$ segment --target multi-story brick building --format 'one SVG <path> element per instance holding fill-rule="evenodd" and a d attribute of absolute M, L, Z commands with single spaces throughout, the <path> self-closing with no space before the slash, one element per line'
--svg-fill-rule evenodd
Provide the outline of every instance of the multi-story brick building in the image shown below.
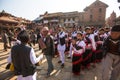
<path fill-rule="evenodd" d="M 64 12 L 50 13 L 46 12 L 45 14 L 41 15 L 40 15 L 39 19 L 37 18 L 38 19 L 34 21 L 41 23 L 42 24 L 46 24 L 50 26 L 55 26 L 59 25 L 67 27 L 72 27 L 73 25 L 80 26 L 92 26 L 101 27 L 105 25 L 106 9 L 108 6 L 108 5 L 98 0 L 96 0 L 96 1 L 92 3 L 92 4 L 85 8 L 83 12 L 73 11 L 75 12 L 68 12 L 62 13 Z"/>

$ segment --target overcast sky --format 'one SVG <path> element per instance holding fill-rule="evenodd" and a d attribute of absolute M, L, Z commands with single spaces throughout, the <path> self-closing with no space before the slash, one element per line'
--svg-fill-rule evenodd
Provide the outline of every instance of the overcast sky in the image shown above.
<path fill-rule="evenodd" d="M 30 20 L 34 20 L 36 18 L 41 14 L 43 14 L 47 11 L 49 12 L 47 13 L 62 12 L 66 12 L 77 11 L 82 12 L 85 7 L 88 6 L 94 2 L 96 0 L 0 0 L 0 13 L 3 9 L 4 10 L 7 12 L 19 17 L 22 17 Z M 117 0 L 99 0 L 109 5 L 108 9 L 107 7 L 106 17 L 109 17 L 112 12 L 115 11 L 118 17 L 119 15 L 120 17 L 120 9 L 118 8 L 120 5 L 120 3 L 117 2 Z"/>

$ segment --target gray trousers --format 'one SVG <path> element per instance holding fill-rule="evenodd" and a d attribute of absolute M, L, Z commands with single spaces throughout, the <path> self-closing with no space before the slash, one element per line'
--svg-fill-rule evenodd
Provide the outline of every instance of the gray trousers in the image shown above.
<path fill-rule="evenodd" d="M 48 70 L 47 68 L 48 73 L 46 74 L 49 74 L 53 71 L 54 67 L 52 62 L 52 58 L 54 58 L 50 55 L 45 55 L 45 56 L 47 60 L 48 66 Z"/>
<path fill-rule="evenodd" d="M 115 55 L 110 53 L 109 52 L 103 60 L 102 65 L 102 80 L 117 80 L 119 75 L 120 75 L 120 56 L 119 55 Z M 119 78 L 119 80 L 120 80 L 120 79 Z"/>

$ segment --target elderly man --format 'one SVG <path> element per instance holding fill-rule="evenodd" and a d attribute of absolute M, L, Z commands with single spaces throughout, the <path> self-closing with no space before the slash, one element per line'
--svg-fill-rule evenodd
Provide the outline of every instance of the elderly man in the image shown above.
<path fill-rule="evenodd" d="M 52 64 L 52 59 L 54 55 L 55 50 L 53 37 L 49 34 L 49 30 L 48 27 L 43 27 L 41 33 L 42 33 L 41 38 L 43 42 L 42 45 L 44 45 L 44 49 L 43 47 L 42 50 L 44 54 L 46 57 L 48 65 L 47 76 L 48 78 L 50 75 L 50 74 L 54 69 L 53 62 Z M 39 40 L 40 40 L 40 39 L 39 38 Z"/>

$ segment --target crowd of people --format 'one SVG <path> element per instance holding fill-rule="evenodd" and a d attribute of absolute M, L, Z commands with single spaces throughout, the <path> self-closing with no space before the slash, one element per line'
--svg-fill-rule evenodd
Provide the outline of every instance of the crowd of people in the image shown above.
<path fill-rule="evenodd" d="M 40 56 L 37 58 L 36 58 L 34 50 L 32 47 L 33 45 L 34 47 L 37 42 L 39 45 L 39 49 L 42 49 L 42 51 L 44 54 L 47 60 L 48 65 L 47 76 L 50 76 L 50 73 L 54 70 L 54 66 L 52 62 L 52 60 L 55 56 L 59 57 L 59 59 L 58 63 L 60 64 L 61 68 L 64 68 L 65 64 L 65 56 L 66 54 L 68 59 L 72 59 L 72 71 L 73 75 L 79 76 L 80 75 L 80 71 L 84 69 L 89 69 L 91 65 L 92 66 L 95 67 L 96 63 L 102 63 L 102 68 L 101 72 L 102 76 L 101 80 L 117 80 L 118 75 L 119 77 L 120 69 L 120 25 L 116 25 L 111 28 L 111 29 L 107 27 L 105 28 L 96 29 L 92 27 L 85 27 L 85 29 L 84 30 L 76 28 L 76 27 L 71 28 L 71 30 L 68 30 L 63 27 L 60 26 L 55 30 L 50 31 L 48 27 L 43 27 L 36 35 L 35 31 L 22 30 L 19 28 L 14 31 L 14 33 L 10 31 L 9 31 L 7 35 L 6 31 L 3 31 L 2 36 L 2 37 L 4 44 L 4 49 L 6 52 L 7 48 L 11 47 L 11 50 L 10 55 L 8 59 L 8 62 L 11 63 L 11 61 L 14 65 L 14 71 L 17 76 L 18 74 L 18 80 L 36 80 L 36 73 L 35 69 L 36 64 L 40 61 L 42 57 Z M 111 77 L 110 75 L 109 71 L 110 73 L 111 71 Z M 11 44 L 11 42 L 13 43 L 15 44 Z M 9 47 L 8 45 L 9 42 Z M 26 45 L 28 44 L 29 46 Z M 112 67 L 113 69 L 110 68 Z"/>

